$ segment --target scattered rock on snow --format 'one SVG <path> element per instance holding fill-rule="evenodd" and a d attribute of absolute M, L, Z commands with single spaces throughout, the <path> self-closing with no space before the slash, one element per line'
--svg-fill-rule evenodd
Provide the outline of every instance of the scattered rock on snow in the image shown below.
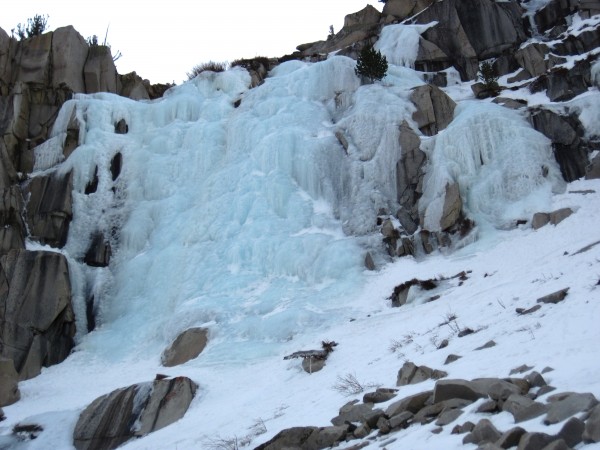
<path fill-rule="evenodd" d="M 585 423 L 585 429 L 583 435 L 583 440 L 586 442 L 600 442 L 600 405 L 597 405 L 592 411 L 589 417 Z"/>
<path fill-rule="evenodd" d="M 393 398 L 397 395 L 398 389 L 382 388 L 378 388 L 375 392 L 371 392 L 367 393 L 363 396 L 363 403 L 380 403 L 385 402 Z"/>
<path fill-rule="evenodd" d="M 485 442 L 493 443 L 499 439 L 502 435 L 494 425 L 487 419 L 481 419 L 475 426 L 473 430 L 467 435 L 463 439 L 463 444 L 473 443 L 478 444 L 487 443 Z"/>
<path fill-rule="evenodd" d="M 528 366 L 525 364 L 522 365 L 516 368 L 510 370 L 509 375 L 524 373 L 529 371 L 535 367 L 531 366 Z"/>
<path fill-rule="evenodd" d="M 547 295 L 537 299 L 536 303 L 555 304 L 561 302 L 567 296 L 569 289 L 570 288 L 565 288 Z"/>
<path fill-rule="evenodd" d="M 527 397 L 521 395 L 511 394 L 504 402 L 502 406 L 502 410 L 511 413 L 515 419 L 515 423 L 523 422 L 542 415 L 548 410 L 547 405 L 534 401 Z"/>
<path fill-rule="evenodd" d="M 592 393 L 565 393 L 563 394 L 556 394 L 548 398 L 550 405 L 544 423 L 548 425 L 560 422 L 579 412 L 588 411 L 597 405 L 598 401 Z"/>
<path fill-rule="evenodd" d="M 426 366 L 416 366 L 414 363 L 406 361 L 398 373 L 396 386 L 401 386 L 418 383 L 430 379 L 437 380 L 446 376 L 447 376 L 447 372 L 429 368 Z"/>

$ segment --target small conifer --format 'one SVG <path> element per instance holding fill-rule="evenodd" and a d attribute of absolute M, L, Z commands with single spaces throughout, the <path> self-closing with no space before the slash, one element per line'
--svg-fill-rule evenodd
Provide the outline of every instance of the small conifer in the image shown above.
<path fill-rule="evenodd" d="M 359 76 L 369 78 L 371 82 L 384 78 L 388 69 L 388 65 L 386 57 L 382 55 L 380 51 L 376 51 L 373 47 L 365 46 L 362 50 L 358 58 L 355 70 L 356 75 Z"/>

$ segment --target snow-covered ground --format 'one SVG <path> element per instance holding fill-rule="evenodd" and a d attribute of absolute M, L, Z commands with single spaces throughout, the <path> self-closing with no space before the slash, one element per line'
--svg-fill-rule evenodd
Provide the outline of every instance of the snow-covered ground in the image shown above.
<path fill-rule="evenodd" d="M 438 161 L 445 176 L 468 175 L 473 190 L 465 195 L 465 209 L 478 219 L 477 240 L 459 250 L 391 261 L 368 273 L 363 266 L 365 250 L 379 245 L 374 216 L 380 208 L 395 211 L 395 164 L 399 156 L 398 129 L 403 119 L 414 127 L 410 89 L 424 83 L 411 68 L 392 65 L 384 83 L 361 87 L 351 59 L 337 56 L 315 65 L 292 61 L 277 67 L 263 86 L 248 91 L 248 73 L 238 68 L 222 74 L 205 73 L 154 102 L 136 102 L 105 94 L 77 97 L 58 117 L 55 134 L 63 133 L 73 110 L 82 124 L 81 145 L 57 170 L 75 170 L 74 219 L 66 248 L 71 270 L 96 296 L 99 327 L 86 335 L 84 284 L 74 283 L 78 330 L 76 350 L 66 361 L 19 385 L 23 399 L 4 409 L 7 419 L 0 424 L 0 435 L 8 435 L 16 423 L 38 423 L 45 428 L 36 440 L 11 445 L 17 449 L 69 449 L 78 414 L 94 399 L 117 388 L 153 379 L 156 373 L 190 377 L 201 387 L 185 417 L 176 423 L 122 447 L 129 449 L 208 449 L 233 438 L 253 448 L 287 426 L 327 426 L 342 404 L 363 394 L 346 397 L 334 389 L 339 377 L 351 374 L 366 385 L 395 386 L 397 371 L 406 360 L 444 370 L 453 378 L 502 377 L 521 364 L 552 369 L 544 378 L 560 391 L 592 392 L 600 399 L 600 180 L 578 181 L 557 188 L 549 141 L 529 127 L 520 113 L 494 105 L 472 106 L 469 91 L 455 85 L 446 91 L 457 100 L 465 100 L 457 110 L 457 121 L 430 146 L 430 159 Z M 210 344 L 197 359 L 172 369 L 160 366 L 160 353 L 180 332 L 193 325 L 210 328 Z M 450 435 L 450 426 L 437 436 L 430 432 L 432 426 L 414 426 L 394 436 L 387 449 L 449 449 L 462 447 L 462 436 Z M 400 308 L 392 308 L 389 298 L 395 286 L 413 278 L 449 277 L 468 270 L 468 279 L 461 285 L 453 278 Z M 117 225 L 123 231 L 113 243 L 114 256 L 109 269 L 87 268 L 80 264 L 94 230 L 108 231 Z M 546 164 L 552 174 L 546 180 L 517 173 L 513 180 L 494 180 L 497 175 L 472 166 L 463 174 L 457 165 L 469 163 L 475 154 L 503 164 L 505 170 Z M 282 360 L 296 350 L 317 348 L 324 339 L 339 343 L 322 371 L 308 375 L 297 360 Z M 561 223 L 533 231 L 529 225 L 502 231 L 503 221 L 568 206 L 576 212 Z M 514 308 L 531 308 L 538 297 L 569 287 L 565 301 L 519 317 Z M 592 123 L 600 110 L 600 94 L 595 89 L 574 100 Z M 113 182 L 109 163 L 118 151 L 123 155 L 123 171 Z M 47 145 L 38 161 L 60 161 L 59 148 Z M 401 388 L 400 397 L 432 388 L 432 381 Z M 539 418 L 526 423 L 528 429 L 557 432 L 561 425 L 546 427 Z M 512 416 L 502 412 L 494 422 L 502 430 L 513 426 Z M 97 167 L 99 182 L 96 193 L 83 194 Z M 125 118 L 130 132 L 116 136 L 113 123 Z M 463 140 L 447 156 L 452 133 Z M 458 339 L 457 330 L 468 327 L 478 332 Z M 442 366 L 449 353 L 463 356 L 457 362 Z M 345 151 L 335 133 L 341 131 L 350 143 Z M 496 347 L 473 351 L 492 339 Z M 507 123 L 513 132 L 489 126 Z M 443 338 L 450 340 L 447 348 L 436 350 Z M 468 420 L 475 404 L 458 421 Z M 438 293 L 440 298 L 430 303 L 424 300 Z M 366 448 L 380 448 L 382 439 Z"/>

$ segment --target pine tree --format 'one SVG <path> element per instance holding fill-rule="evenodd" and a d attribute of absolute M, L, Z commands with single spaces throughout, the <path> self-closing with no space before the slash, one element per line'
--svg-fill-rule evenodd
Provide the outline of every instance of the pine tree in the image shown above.
<path fill-rule="evenodd" d="M 380 80 L 385 77 L 388 69 L 388 65 L 386 57 L 382 55 L 380 51 L 377 51 L 372 47 L 365 46 L 362 50 L 358 58 L 355 70 L 356 75 L 369 78 L 373 82 L 376 80 Z"/>
<path fill-rule="evenodd" d="M 501 90 L 498 83 L 498 77 L 495 70 L 493 66 L 489 61 L 484 61 L 480 66 L 478 77 L 482 82 L 485 88 L 490 91 L 491 94 L 495 96 L 499 94 Z"/>

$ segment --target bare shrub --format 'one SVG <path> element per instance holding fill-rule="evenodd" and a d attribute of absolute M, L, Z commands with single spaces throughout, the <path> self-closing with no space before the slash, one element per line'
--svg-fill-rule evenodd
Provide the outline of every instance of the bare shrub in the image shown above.
<path fill-rule="evenodd" d="M 373 383 L 362 383 L 358 380 L 354 374 L 349 373 L 343 376 L 338 376 L 336 384 L 334 384 L 332 388 L 336 391 L 346 396 L 358 394 L 363 392 L 367 389 L 378 387 L 378 385 Z"/>
<path fill-rule="evenodd" d="M 224 72 L 227 68 L 227 63 L 221 62 L 208 61 L 204 63 L 199 64 L 193 67 L 191 71 L 186 74 L 189 80 L 194 78 L 203 72 L 207 71 L 218 72 Z"/>

